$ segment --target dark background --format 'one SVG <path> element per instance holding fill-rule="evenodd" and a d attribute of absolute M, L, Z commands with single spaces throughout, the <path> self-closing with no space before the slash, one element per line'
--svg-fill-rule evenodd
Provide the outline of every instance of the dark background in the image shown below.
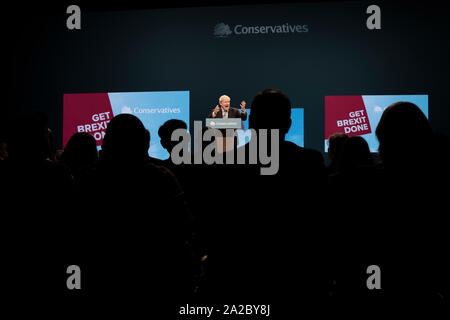
<path fill-rule="evenodd" d="M 436 3 L 427 1 L 377 2 L 355 1 L 286 1 L 282 4 L 272 4 L 268 1 L 194 1 L 154 3 L 141 3 L 130 1 L 120 4 L 104 2 L 90 3 L 80 1 L 55 4 L 12 4 L 3 7 L 2 32 L 6 86 L 1 115 L 2 126 L 15 112 L 31 109 L 42 110 L 48 115 L 50 128 L 55 132 L 57 148 L 62 145 L 62 102 L 64 93 L 150 91 L 190 90 L 191 121 L 203 119 L 217 103 L 220 94 L 229 94 L 235 107 L 243 98 L 249 104 L 257 92 L 269 87 L 282 89 L 290 98 L 294 107 L 305 107 L 305 146 L 322 151 L 324 138 L 324 95 L 412 94 L 429 94 L 430 121 L 434 130 L 450 134 L 448 105 L 449 47 L 448 11 Z M 295 34 L 231 36 L 227 38 L 216 38 L 213 34 L 214 27 L 219 21 L 233 26 L 237 24 L 249 25 L 308 24 L 309 33 Z M 66 25 L 66 7 L 71 4 L 78 4 L 82 10 L 81 30 L 67 30 Z M 366 9 L 371 3 L 381 6 L 382 30 L 366 29 Z"/>

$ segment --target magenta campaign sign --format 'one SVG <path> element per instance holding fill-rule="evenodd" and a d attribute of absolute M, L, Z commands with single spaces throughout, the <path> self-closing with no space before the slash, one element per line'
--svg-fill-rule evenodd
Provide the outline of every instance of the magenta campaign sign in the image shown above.
<path fill-rule="evenodd" d="M 63 126 L 63 146 L 65 146 L 72 135 L 77 132 L 87 132 L 92 134 L 96 140 L 97 146 L 101 146 L 108 122 L 112 119 L 113 115 L 110 101 L 107 93 L 89 93 L 85 94 L 64 94 L 64 101 Z"/>
<path fill-rule="evenodd" d="M 186 122 L 189 127 L 189 91 L 163 91 L 161 92 L 125 92 L 103 93 L 86 93 L 64 94 L 63 101 L 63 146 L 64 148 L 72 135 L 78 132 L 86 132 L 92 134 L 96 141 L 98 147 L 102 146 L 103 139 L 108 124 L 113 117 L 119 114 L 125 113 L 132 114 L 139 118 L 150 133 L 151 138 L 150 142 L 149 155 L 161 159 L 168 158 L 168 154 L 164 148 L 160 145 L 157 131 L 162 124 L 168 120 L 173 119 L 178 119 Z"/>
<path fill-rule="evenodd" d="M 343 95 L 341 96 L 325 96 L 325 151 L 328 151 L 328 140 L 329 136 L 335 133 L 344 133 L 350 136 L 361 136 L 367 141 L 371 152 L 378 152 L 378 141 L 375 134 L 375 131 L 384 110 L 391 104 L 401 101 L 415 103 L 428 118 L 428 95 Z"/>

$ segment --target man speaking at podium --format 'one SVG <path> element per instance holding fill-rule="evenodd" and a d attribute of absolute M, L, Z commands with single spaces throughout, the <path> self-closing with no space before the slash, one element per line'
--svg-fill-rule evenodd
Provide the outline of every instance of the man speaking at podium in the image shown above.
<path fill-rule="evenodd" d="M 244 122 L 247 118 L 247 113 L 245 109 L 246 102 L 242 101 L 240 105 L 241 111 L 235 108 L 230 107 L 230 97 L 226 95 L 222 95 L 219 99 L 219 103 L 208 117 L 209 118 L 239 118 Z M 218 129 L 222 132 L 223 138 L 218 139 L 218 150 L 225 152 L 237 147 L 238 143 L 238 139 L 237 136 L 229 136 L 225 129 Z M 243 128 L 243 122 L 242 125 L 242 130 Z M 234 130 L 231 131 L 234 132 Z"/>
<path fill-rule="evenodd" d="M 209 118 L 241 118 L 242 121 L 245 121 L 247 118 L 247 113 L 245 107 L 247 102 L 243 101 L 240 103 L 241 111 L 235 108 L 230 107 L 230 101 L 231 101 L 230 97 L 226 95 L 222 95 L 219 99 L 219 103 L 208 117 Z"/>

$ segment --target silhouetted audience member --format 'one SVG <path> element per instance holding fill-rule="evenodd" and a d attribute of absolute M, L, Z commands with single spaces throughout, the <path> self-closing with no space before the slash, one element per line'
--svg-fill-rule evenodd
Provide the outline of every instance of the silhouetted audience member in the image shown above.
<path fill-rule="evenodd" d="M 55 274 L 59 268 L 64 269 L 65 262 L 65 251 L 60 247 L 70 237 L 67 233 L 70 225 L 69 221 L 73 219 L 67 206 L 72 190 L 72 182 L 69 172 L 63 167 L 55 164 L 48 160 L 50 148 L 48 123 L 45 115 L 39 112 L 27 112 L 16 116 L 11 119 L 7 135 L 8 158 L 0 163 L 1 190 L 2 198 L 8 202 L 2 213 L 3 236 L 5 240 L 3 244 L 2 259 L 3 274 L 7 275 L 3 283 L 3 289 L 14 299 L 34 299 L 37 295 L 49 298 L 57 296 L 60 284 Z M 31 286 L 28 275 L 31 267 L 37 276 Z"/>
<path fill-rule="evenodd" d="M 211 181 L 212 191 L 204 195 L 205 203 L 210 210 L 210 233 L 208 238 L 210 247 L 207 263 L 212 295 L 269 299 L 283 304 L 286 312 L 293 305 L 288 293 L 289 288 L 296 287 L 296 296 L 306 300 L 321 294 L 326 294 L 326 275 L 321 274 L 325 253 L 321 250 L 323 238 L 316 222 L 316 209 L 307 207 L 322 196 L 323 187 L 326 181 L 325 168 L 322 155 L 317 151 L 300 147 L 284 139 L 291 125 L 291 104 L 289 99 L 281 90 L 267 89 L 257 94 L 252 101 L 249 128 L 256 130 L 251 139 L 262 139 L 263 135 L 258 130 L 268 129 L 268 151 L 275 162 L 275 145 L 270 142 L 272 133 L 278 130 L 279 156 L 279 166 L 274 175 L 261 175 L 260 168 L 269 166 L 259 160 L 255 165 L 249 163 L 250 143 L 243 146 L 247 159 L 246 165 L 220 165 L 214 175 L 209 175 L 207 181 Z M 257 153 L 262 151 L 258 145 Z"/>
<path fill-rule="evenodd" d="M 442 209 L 444 198 L 440 189 L 448 179 L 441 162 L 437 161 L 439 153 L 431 127 L 426 117 L 416 105 L 408 102 L 398 102 L 386 108 L 376 129 L 376 134 L 379 141 L 379 152 L 380 162 L 372 167 L 367 148 L 363 141 L 350 138 L 343 147 L 360 151 L 344 152 L 344 166 L 345 178 L 339 181 L 335 180 L 329 191 L 330 203 L 336 204 L 330 208 L 334 213 L 331 220 L 334 227 L 334 251 L 336 285 L 333 291 L 336 301 L 343 302 L 353 298 L 362 301 L 372 301 L 381 307 L 385 307 L 391 304 L 398 306 L 407 306 L 432 300 L 440 300 L 442 295 L 442 282 L 448 269 L 443 254 L 446 250 L 442 244 L 449 241 L 442 226 L 444 223 Z M 368 290 L 366 283 L 361 279 L 367 278 L 366 269 L 371 265 L 378 265 L 381 270 L 381 291 Z M 367 164 L 359 166 L 356 170 L 355 164 Z"/>
<path fill-rule="evenodd" d="M 166 167 L 174 173 L 185 192 L 190 204 L 194 201 L 191 197 L 191 191 L 196 188 L 194 186 L 196 168 L 188 164 L 180 163 L 182 164 L 175 164 L 172 160 L 172 149 L 181 141 L 172 141 L 171 137 L 174 131 L 179 129 L 184 130 L 187 134 L 187 125 L 184 121 L 177 119 L 172 119 L 165 122 L 158 130 L 161 146 L 166 149 L 169 155 L 168 159 L 161 161 L 161 165 Z M 183 153 L 183 149 L 178 155 L 180 157 L 186 157 L 193 161 L 192 156 L 189 152 L 186 156 Z"/>
<path fill-rule="evenodd" d="M 384 111 L 376 130 L 376 134 L 379 141 L 379 157 L 384 166 L 403 168 L 409 170 L 412 166 L 423 165 L 422 161 L 430 158 L 430 151 L 434 151 L 432 142 L 433 134 L 431 127 L 426 117 L 420 109 L 414 104 L 407 102 L 399 102 L 390 106 Z"/>
<path fill-rule="evenodd" d="M 135 299 L 136 305 L 142 308 L 151 302 L 155 307 L 161 307 L 164 302 L 175 301 L 181 295 L 190 291 L 190 259 L 188 247 L 190 234 L 188 216 L 183 191 L 170 171 L 148 161 L 148 138 L 142 122 L 135 116 L 128 114 L 122 114 L 113 118 L 108 125 L 102 146 L 103 154 L 92 180 L 82 182 L 81 190 L 87 192 L 81 198 L 86 200 L 80 209 L 85 211 L 86 226 L 85 237 L 90 240 L 86 244 L 92 277 L 96 277 L 96 284 L 90 287 L 93 295 L 107 295 L 119 303 L 124 299 Z M 142 288 L 147 288 L 148 296 Z M 105 270 L 104 265 L 110 266 Z"/>
<path fill-rule="evenodd" d="M 328 141 L 328 156 L 330 160 L 330 163 L 326 170 L 327 170 L 327 175 L 329 175 L 337 172 L 338 169 L 337 160 L 339 157 L 343 145 L 348 138 L 348 137 L 349 136 L 344 133 L 336 133 L 329 136 Z"/>
<path fill-rule="evenodd" d="M 391 255 L 389 261 L 393 270 L 397 271 L 396 278 L 392 280 L 398 295 L 410 298 L 423 300 L 436 298 L 440 295 L 439 288 L 448 270 L 448 263 L 443 257 L 443 252 L 449 251 L 442 243 L 449 243 L 447 233 L 443 226 L 445 219 L 442 208 L 446 205 L 446 196 L 442 191 L 449 180 L 448 164 L 444 165 L 441 159 L 443 152 L 441 148 L 448 149 L 450 145 L 441 145 L 438 141 L 443 142 L 434 134 L 426 117 L 420 109 L 412 103 L 406 102 L 398 102 L 391 105 L 384 111 L 376 130 L 376 134 L 380 144 L 379 149 L 381 179 L 378 185 L 383 192 L 380 210 L 392 212 L 392 216 L 386 219 L 385 238 L 390 240 L 389 247 Z M 405 265 L 415 266 L 404 270 Z"/>
<path fill-rule="evenodd" d="M 280 154 L 280 166 L 277 174 L 285 175 L 300 174 L 310 182 L 316 183 L 320 180 L 320 185 L 324 180 L 324 162 L 321 153 L 315 150 L 300 147 L 291 142 L 285 140 L 285 137 L 290 128 L 292 122 L 291 117 L 291 103 L 289 99 L 281 90 L 271 89 L 266 89 L 255 96 L 252 102 L 251 113 L 249 119 L 249 128 L 256 130 L 257 136 L 260 129 L 269 129 L 269 134 L 271 129 L 279 130 Z"/>
<path fill-rule="evenodd" d="M 92 170 L 97 163 L 98 159 L 98 153 L 95 138 L 91 134 L 83 132 L 79 132 L 74 134 L 67 143 L 63 153 L 61 157 L 61 163 L 65 165 L 69 168 L 71 173 L 76 180 L 81 173 L 82 174 L 88 170 Z"/>
<path fill-rule="evenodd" d="M 178 141 L 172 141 L 171 137 L 173 132 L 178 129 L 182 129 L 187 130 L 187 125 L 184 121 L 177 119 L 172 119 L 167 121 L 159 128 L 158 133 L 160 140 L 161 145 L 168 151 L 169 155 L 171 155 L 172 150 L 178 143 Z"/>
<path fill-rule="evenodd" d="M 353 136 L 346 139 L 342 146 L 342 149 L 338 157 L 338 172 L 345 174 L 356 170 L 362 167 L 373 166 L 374 164 L 373 158 L 371 153 L 367 141 L 363 138 L 359 136 Z"/>
<path fill-rule="evenodd" d="M 171 154 L 173 149 L 180 141 L 171 141 L 172 134 L 175 130 L 179 129 L 183 130 L 187 132 L 187 125 L 184 121 L 176 119 L 172 119 L 167 121 L 159 128 L 158 133 L 162 147 L 166 149 L 169 154 L 169 158 L 162 161 L 162 165 L 170 169 L 175 175 L 181 184 L 187 194 L 193 188 L 189 184 L 194 178 L 192 174 L 194 170 L 190 165 L 182 164 L 174 164 Z M 178 156 L 183 157 L 183 151 L 182 150 Z M 186 155 L 191 158 L 190 154 Z"/>

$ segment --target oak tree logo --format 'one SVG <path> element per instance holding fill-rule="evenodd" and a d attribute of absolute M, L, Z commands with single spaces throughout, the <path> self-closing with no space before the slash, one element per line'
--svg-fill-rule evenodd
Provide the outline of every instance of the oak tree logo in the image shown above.
<path fill-rule="evenodd" d="M 214 35 L 217 37 L 227 37 L 232 34 L 232 32 L 229 26 L 229 25 L 223 23 L 219 23 L 215 26 L 214 31 Z"/>
<path fill-rule="evenodd" d="M 127 106 L 123 106 L 121 110 L 121 113 L 132 114 L 132 112 L 131 108 Z"/>

